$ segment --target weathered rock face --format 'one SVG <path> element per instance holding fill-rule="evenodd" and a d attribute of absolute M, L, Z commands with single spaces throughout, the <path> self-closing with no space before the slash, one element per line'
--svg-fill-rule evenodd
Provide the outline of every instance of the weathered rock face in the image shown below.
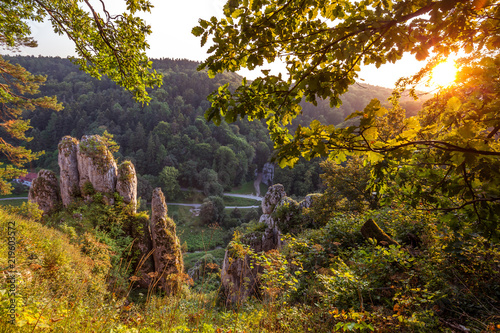
<path fill-rule="evenodd" d="M 152 199 L 152 213 L 150 222 L 150 226 L 153 246 L 154 251 L 153 255 L 156 273 L 158 274 L 158 286 L 162 288 L 167 294 L 173 294 L 180 290 L 181 282 L 181 275 L 183 271 L 183 261 L 180 243 L 176 233 L 176 229 L 174 221 L 167 216 L 167 207 L 165 202 L 165 198 L 160 188 L 156 188 L 153 192 Z"/>
<path fill-rule="evenodd" d="M 271 214 L 273 211 L 275 207 L 286 195 L 283 185 L 279 184 L 277 184 L 268 188 L 268 191 L 263 199 L 261 204 L 262 208 L 264 214 Z"/>
<path fill-rule="evenodd" d="M 65 136 L 60 142 L 58 146 L 58 162 L 60 169 L 60 185 L 62 202 L 65 208 L 67 207 L 79 193 L 79 177 L 77 157 L 78 140 L 69 136 Z"/>
<path fill-rule="evenodd" d="M 150 227 L 150 222 L 146 215 L 130 226 L 132 229 L 127 231 L 130 236 L 138 240 L 132 244 L 134 253 L 139 253 L 136 264 L 134 281 L 139 285 L 139 287 L 147 289 L 151 286 L 155 276 L 156 276 L 153 256 L 151 252 L 153 247 L 149 225 Z"/>
<path fill-rule="evenodd" d="M 92 136 L 84 136 L 78 145 L 77 156 L 79 176 L 79 184 L 82 194 L 86 193 L 86 186 L 90 183 L 95 191 L 106 193 L 114 193 L 117 180 L 117 165 L 110 151 L 98 135 L 94 135 Z"/>
<path fill-rule="evenodd" d="M 28 198 L 30 202 L 36 203 L 41 210 L 46 214 L 50 213 L 56 209 L 60 202 L 59 187 L 58 180 L 54 172 L 47 170 L 40 170 L 37 177 L 33 182 L 29 192 Z"/>
<path fill-rule="evenodd" d="M 222 285 L 227 303 L 240 303 L 246 300 L 250 296 L 258 292 L 259 285 L 258 274 L 263 270 L 259 265 L 252 263 L 252 259 L 248 255 L 236 257 L 229 248 L 225 253 L 225 257 L 221 271 Z M 256 253 L 264 251 L 265 252 L 281 247 L 281 233 L 275 220 L 272 215 L 281 202 L 286 199 L 286 194 L 284 188 L 281 184 L 270 186 L 262 202 L 262 208 L 264 213 L 260 218 L 259 222 L 267 224 L 264 231 L 256 231 L 242 236 L 242 243 L 246 244 Z"/>
<path fill-rule="evenodd" d="M 132 204 L 133 210 L 135 213 L 137 202 L 137 177 L 134 165 L 129 161 L 124 161 L 118 168 L 118 174 L 117 179 L 116 190 L 123 198 L 125 203 Z"/>
<path fill-rule="evenodd" d="M 261 266 L 252 263 L 252 259 L 247 255 L 243 257 L 237 257 L 230 252 L 230 250 L 226 250 L 226 251 L 221 271 L 221 278 L 225 300 L 227 305 L 232 304 L 239 304 L 245 301 L 249 297 L 257 293 L 258 291 L 258 276 L 263 270 Z"/>
<path fill-rule="evenodd" d="M 283 245 L 281 238 L 282 233 L 298 233 L 310 222 L 303 214 L 304 209 L 309 208 L 317 201 L 321 194 L 312 194 L 307 196 L 303 201 L 299 203 L 286 196 L 284 188 L 281 184 L 270 186 L 262 202 L 262 207 L 263 213 L 260 218 L 259 223 L 265 223 L 265 229 L 251 232 L 241 236 L 241 243 L 248 246 L 254 253 L 265 252 L 281 248 Z M 236 254 L 234 250 L 228 249 L 225 254 L 225 258 L 221 269 L 222 285 L 225 299 L 227 303 L 237 304 L 243 302 L 249 297 L 257 293 L 259 289 L 259 280 L 258 275 L 262 272 L 262 268 L 257 264 L 247 255 Z"/>
<path fill-rule="evenodd" d="M 270 214 L 263 214 L 258 222 L 262 223 L 266 223 L 267 227 L 261 237 L 262 247 L 261 251 L 267 251 L 281 247 L 281 234 L 276 223 Z"/>
<path fill-rule="evenodd" d="M 269 163 L 265 163 L 262 170 L 262 183 L 266 184 L 266 185 L 270 186 L 273 184 L 274 174 L 274 164 L 267 162 Z"/>
<path fill-rule="evenodd" d="M 311 208 L 316 201 L 323 196 L 322 195 L 321 193 L 314 193 L 306 196 L 299 204 L 300 208 L 302 209 L 307 208 Z"/>

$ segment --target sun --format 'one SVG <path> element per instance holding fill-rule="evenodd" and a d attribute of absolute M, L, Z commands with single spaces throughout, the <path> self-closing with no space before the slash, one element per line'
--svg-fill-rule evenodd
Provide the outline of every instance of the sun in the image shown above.
<path fill-rule="evenodd" d="M 452 59 L 447 59 L 446 61 L 442 62 L 435 66 L 431 72 L 430 81 L 430 85 L 439 87 L 440 88 L 446 87 L 450 85 L 455 81 L 457 74 L 457 67 L 455 61 Z"/>

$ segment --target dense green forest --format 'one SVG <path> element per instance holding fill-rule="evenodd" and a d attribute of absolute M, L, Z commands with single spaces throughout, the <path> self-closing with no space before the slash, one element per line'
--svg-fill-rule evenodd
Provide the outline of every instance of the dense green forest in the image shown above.
<path fill-rule="evenodd" d="M 98 80 L 81 71 L 67 59 L 44 57 L 5 57 L 13 63 L 18 63 L 32 73 L 46 75 L 48 80 L 40 89 L 40 96 L 56 96 L 65 108 L 60 111 L 37 110 L 23 114 L 33 128 L 28 134 L 34 139 L 26 146 L 33 151 L 46 151 L 38 160 L 31 163 L 31 167 L 46 168 L 57 171 L 57 144 L 63 136 L 68 135 L 78 138 L 88 134 L 102 134 L 106 131 L 111 134 L 120 147 L 117 157 L 132 161 L 141 177 L 141 196 L 149 199 L 150 188 L 160 184 L 157 178 L 164 167 L 175 168 L 179 185 L 188 188 L 206 189 L 207 194 L 220 194 L 222 188 L 228 190 L 254 178 L 256 173 L 272 156 L 273 147 L 264 123 L 260 121 L 240 121 L 230 124 L 223 122 L 219 127 L 205 120 L 203 115 L 210 104 L 205 97 L 219 86 L 228 82 L 234 85 L 239 84 L 242 78 L 235 74 L 222 74 L 211 80 L 205 71 L 197 71 L 199 63 L 188 60 L 154 59 L 154 68 L 164 75 L 162 87 L 150 91 L 151 100 L 148 106 L 134 101 L 126 91 L 107 78 Z M 352 111 L 361 110 L 373 97 L 385 101 L 392 94 L 390 89 L 366 85 L 356 85 L 343 98 L 343 104 L 338 108 L 330 108 L 327 101 L 320 101 L 316 107 L 309 103 L 303 103 L 303 114 L 291 126 L 307 125 L 316 118 L 330 124 L 340 124 Z M 276 170 L 275 182 L 283 184 L 290 195 L 302 196 L 320 190 L 320 175 L 319 159 L 309 164 L 304 161 L 297 168 Z M 407 100 L 405 104 L 410 115 L 422 101 Z"/>
<path fill-rule="evenodd" d="M 214 177 L 208 170 L 214 170 L 221 184 L 229 189 L 252 177 L 256 168 L 263 165 L 269 158 L 271 145 L 265 130 L 259 122 L 242 122 L 218 127 L 207 123 L 202 116 L 207 105 L 206 95 L 223 81 L 238 80 L 236 75 L 221 76 L 216 80 L 209 80 L 205 73 L 196 71 L 197 63 L 186 60 L 177 61 L 165 59 L 155 61 L 156 69 L 164 74 L 164 85 L 151 93 L 152 99 L 148 106 L 133 101 L 129 94 L 106 78 L 99 81 L 80 71 L 66 59 L 20 57 L 12 59 L 35 73 L 48 75 L 48 80 L 41 90 L 42 95 L 56 95 L 65 107 L 61 112 L 49 112 L 42 110 L 26 114 L 34 128 L 30 134 L 34 138 L 29 145 L 30 150 L 38 151 L 45 150 L 46 154 L 33 166 L 57 170 L 57 145 L 62 136 L 69 135 L 79 138 L 86 134 L 101 134 L 105 131 L 110 133 L 121 147 L 118 156 L 133 161 L 139 174 L 157 176 L 166 165 L 178 169 L 180 186 L 202 188 L 210 179 L 200 179 L 199 176 Z"/>

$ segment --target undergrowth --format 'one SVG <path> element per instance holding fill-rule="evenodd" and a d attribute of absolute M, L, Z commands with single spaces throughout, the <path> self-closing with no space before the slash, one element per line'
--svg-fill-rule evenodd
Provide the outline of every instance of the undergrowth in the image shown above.
<path fill-rule="evenodd" d="M 260 278 L 260 293 L 243 304 L 228 306 L 220 299 L 220 272 L 222 248 L 218 253 L 205 251 L 186 255 L 187 268 L 204 267 L 194 285 L 184 285 L 180 294 L 168 298 L 146 290 L 132 289 L 131 281 L 127 281 L 131 242 L 118 229 L 142 217 L 123 213 L 115 206 L 91 205 L 86 208 L 76 205 L 44 222 L 32 207 L 12 208 L 10 213 L 0 207 L 0 231 L 2 240 L 7 239 L 10 221 L 15 223 L 15 267 L 9 268 L 9 244 L 5 240 L 0 243 L 2 275 L 0 287 L 0 332 L 52 331 L 57 332 L 330 332 L 455 332 L 466 329 L 472 332 L 491 332 L 500 330 L 500 246 L 477 235 L 464 235 L 450 230 L 430 214 L 406 209 L 388 209 L 359 214 L 342 214 L 334 217 L 320 229 L 307 229 L 297 234 L 284 237 L 285 244 L 281 251 L 251 254 L 256 262 L 263 268 Z M 384 246 L 363 238 L 359 229 L 368 218 L 373 218 L 399 245 Z M 9 323 L 8 310 L 13 299 L 15 306 L 15 325 Z M 231 247 L 245 249 L 240 235 L 231 242 Z M 12 271 L 15 276 L 15 298 L 10 292 Z M 247 227 L 245 232 L 255 232 L 254 228 Z"/>

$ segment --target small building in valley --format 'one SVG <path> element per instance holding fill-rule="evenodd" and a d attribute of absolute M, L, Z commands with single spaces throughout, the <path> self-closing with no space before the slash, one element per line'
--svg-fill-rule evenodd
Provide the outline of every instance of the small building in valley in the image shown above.
<path fill-rule="evenodd" d="M 37 178 L 37 173 L 28 173 L 26 175 L 13 180 L 13 182 L 17 182 L 17 183 L 31 187 L 33 180 Z"/>

